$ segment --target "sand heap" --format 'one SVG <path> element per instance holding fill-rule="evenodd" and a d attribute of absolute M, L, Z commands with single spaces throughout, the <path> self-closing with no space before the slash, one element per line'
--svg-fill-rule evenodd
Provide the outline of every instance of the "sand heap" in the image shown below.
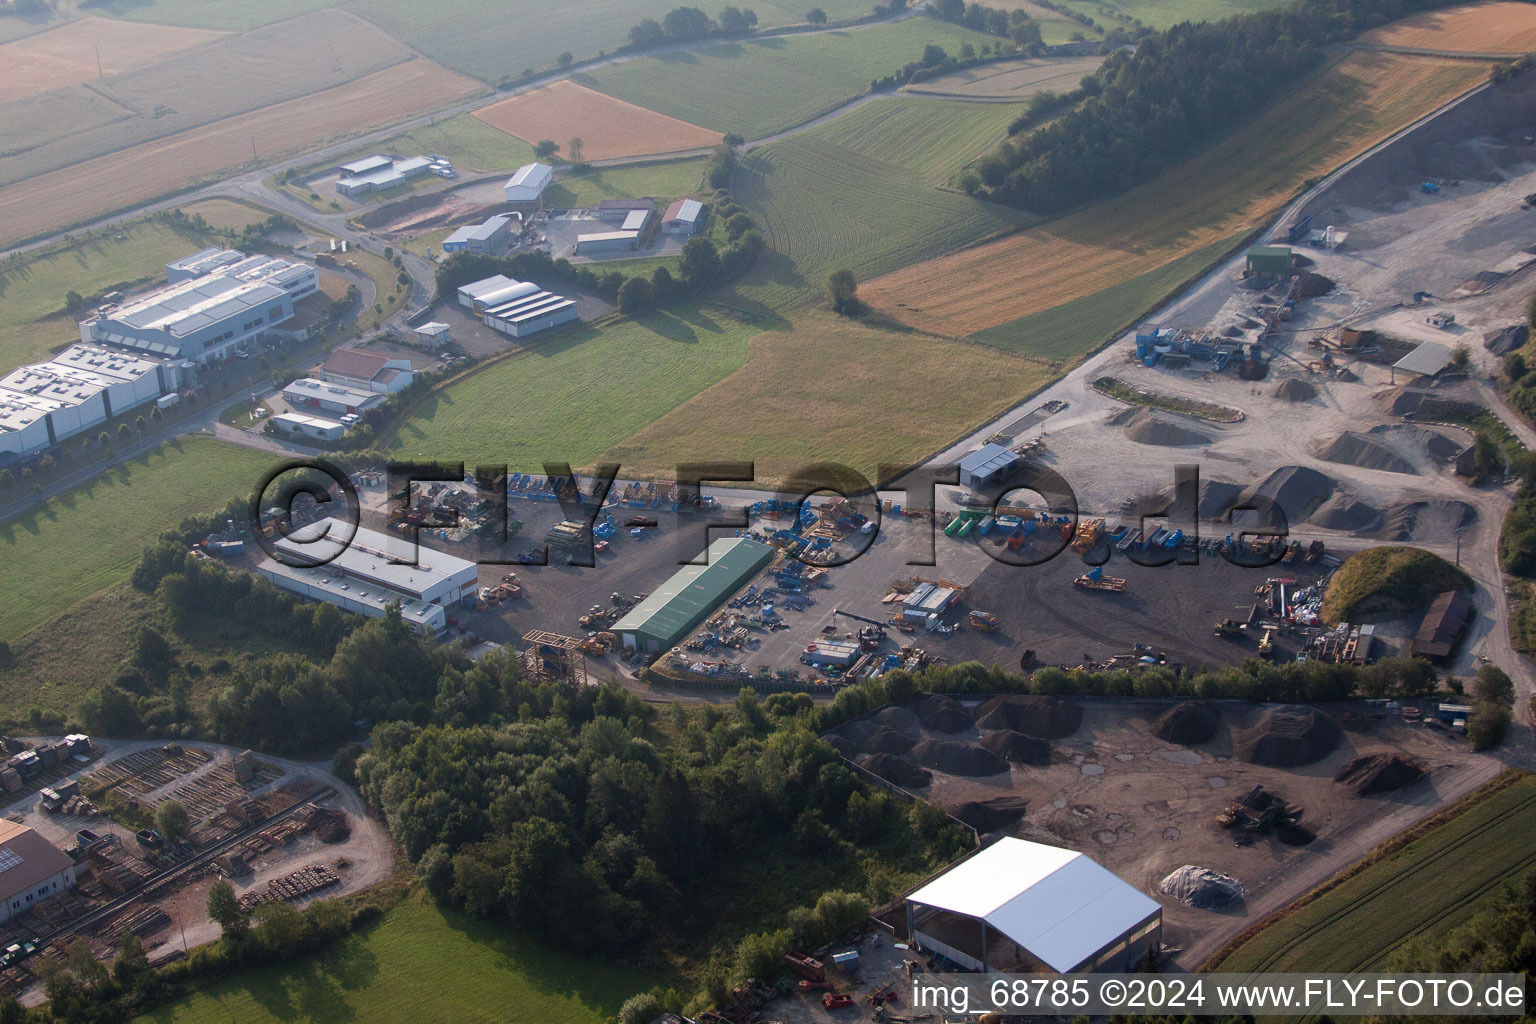
<path fill-rule="evenodd" d="M 1529 335 L 1529 328 L 1525 325 L 1515 325 L 1487 332 L 1484 336 L 1484 347 L 1494 354 L 1500 356 L 1505 355 L 1523 346 L 1526 342 Z"/>
<path fill-rule="evenodd" d="M 939 732 L 948 733 L 957 733 L 970 729 L 973 724 L 971 716 L 962 705 L 949 697 L 934 695 L 926 698 L 918 702 L 913 709 L 917 719 L 923 727 Z"/>
<path fill-rule="evenodd" d="M 1380 529 L 1385 521 L 1384 513 L 1380 509 L 1339 492 L 1322 505 L 1308 520 L 1322 528 L 1354 533 L 1371 533 Z"/>
<path fill-rule="evenodd" d="M 1239 760 L 1257 764 L 1285 767 L 1301 766 L 1313 763 L 1328 755 L 1341 740 L 1341 730 L 1335 721 L 1327 715 L 1313 708 L 1300 705 L 1284 705 L 1265 710 L 1253 725 L 1236 736 L 1233 752 Z"/>
<path fill-rule="evenodd" d="M 953 809 L 954 816 L 981 833 L 991 832 L 1016 823 L 1026 815 L 1027 803 L 1022 797 L 1007 796 L 964 803 Z"/>
<path fill-rule="evenodd" d="M 860 753 L 872 753 L 903 754 L 910 750 L 916 741 L 913 736 L 872 720 L 862 720 L 849 723 L 841 728 L 836 737 L 853 744 Z M 839 746 L 835 741 L 830 740 L 834 746 Z"/>
<path fill-rule="evenodd" d="M 1464 502 L 1453 500 L 1408 502 L 1387 509 L 1384 536 L 1390 540 L 1426 543 L 1453 541 L 1459 529 L 1464 531 L 1478 520 L 1477 510 Z"/>
<path fill-rule="evenodd" d="M 1040 739 L 1060 739 L 1072 734 L 1081 725 L 1082 711 L 1078 705 L 1065 702 L 1049 696 L 1000 696 L 986 702 L 978 708 L 977 723 L 982 728 L 996 730 L 1012 730 Z"/>
<path fill-rule="evenodd" d="M 1344 431 L 1314 450 L 1317 457 L 1326 461 L 1363 468 L 1403 474 L 1416 474 L 1414 466 L 1387 445 L 1369 435 L 1353 431 Z"/>
<path fill-rule="evenodd" d="M 1161 415 L 1146 407 L 1125 410 L 1110 418 L 1110 425 L 1122 427 L 1128 439 L 1141 444 L 1157 446 L 1178 447 L 1202 445 L 1211 443 L 1212 438 L 1205 433 L 1182 424 L 1170 417 Z"/>
<path fill-rule="evenodd" d="M 980 743 L 981 747 L 1013 763 L 1040 766 L 1048 766 L 1051 758 L 1051 749 L 1048 741 L 1008 729 L 986 736 Z"/>
<path fill-rule="evenodd" d="M 1273 391 L 1274 397 L 1288 402 L 1302 402 L 1311 400 L 1317 397 L 1317 391 L 1314 385 L 1309 382 L 1296 378 L 1288 378 L 1279 383 Z"/>
<path fill-rule="evenodd" d="M 1358 377 L 1354 372 L 1347 368 L 1341 368 L 1336 375 L 1336 380 L 1343 382 L 1353 382 L 1358 381 Z"/>
<path fill-rule="evenodd" d="M 1195 702 L 1182 702 L 1164 712 L 1152 724 L 1152 733 L 1166 742 L 1184 745 L 1193 745 L 1209 741 L 1216 735 L 1221 720 L 1216 712 L 1207 705 Z"/>
<path fill-rule="evenodd" d="M 1297 286 L 1297 297 L 1303 299 L 1319 297 L 1331 293 L 1336 286 L 1334 280 L 1312 271 L 1301 276 Z"/>
<path fill-rule="evenodd" d="M 916 735 L 919 730 L 919 722 L 915 714 L 909 709 L 905 707 L 886 707 L 869 716 L 867 720 L 873 723 L 911 734 Z"/>
<path fill-rule="evenodd" d="M 1335 481 L 1330 477 L 1309 467 L 1287 466 L 1276 470 L 1259 483 L 1251 486 L 1242 492 L 1238 504 L 1245 504 L 1259 497 L 1268 498 L 1277 505 L 1292 524 L 1301 522 L 1328 499 L 1336 488 Z M 1270 518 L 1251 513 L 1256 521 Z"/>
<path fill-rule="evenodd" d="M 894 784 L 906 788 L 920 788 L 929 785 L 933 779 L 931 773 L 906 758 L 890 754 L 881 753 L 870 756 L 861 763 L 861 767 Z"/>
<path fill-rule="evenodd" d="M 1335 777 L 1335 781 L 1345 785 L 1357 796 L 1365 796 L 1393 791 L 1411 785 L 1425 776 L 1426 772 L 1424 765 L 1418 759 L 1398 754 L 1379 753 L 1355 758 L 1342 767 Z"/>
<path fill-rule="evenodd" d="M 1466 445 L 1435 430 L 1411 425 L 1382 425 L 1370 429 L 1369 434 L 1375 437 L 1397 439 L 1404 447 L 1416 447 L 1426 452 L 1433 460 L 1446 461 L 1455 457 Z"/>
<path fill-rule="evenodd" d="M 1410 416 L 1424 420 L 1454 421 L 1474 417 L 1486 410 L 1472 402 L 1454 400 L 1404 385 L 1401 389 L 1389 390 L 1377 399 L 1379 406 L 1389 415 Z"/>
<path fill-rule="evenodd" d="M 1209 478 L 1202 474 L 1197 497 L 1196 517 L 1202 520 L 1222 519 L 1237 502 L 1243 490 L 1243 485 Z M 1159 513 L 1176 518 L 1184 517 L 1185 512 L 1175 508 L 1176 491 L 1171 487 L 1161 493 L 1162 504 L 1157 507 L 1149 507 L 1146 514 Z"/>
<path fill-rule="evenodd" d="M 1009 765 L 1004 759 L 989 751 L 977 746 L 944 740 L 923 740 L 911 749 L 911 757 L 920 764 L 953 775 L 967 777 L 982 777 L 1000 774 L 1009 771 Z"/>
<path fill-rule="evenodd" d="M 1207 868 L 1190 865 L 1185 865 L 1176 869 L 1160 882 L 1159 887 L 1162 892 L 1198 909 L 1220 910 L 1239 904 L 1244 896 L 1243 885 L 1234 878 Z"/>

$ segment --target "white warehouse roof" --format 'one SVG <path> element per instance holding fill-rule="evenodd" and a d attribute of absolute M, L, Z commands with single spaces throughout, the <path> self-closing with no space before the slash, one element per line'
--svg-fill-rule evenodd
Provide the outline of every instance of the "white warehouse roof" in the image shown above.
<path fill-rule="evenodd" d="M 530 163 L 519 168 L 505 184 L 504 188 L 510 190 L 527 190 L 536 196 L 551 182 L 553 170 L 551 166 L 540 163 Z"/>
<path fill-rule="evenodd" d="M 980 449 L 961 459 L 959 467 L 963 474 L 985 476 L 1018 462 L 1021 457 L 1009 448 L 993 443 L 988 443 Z"/>
<path fill-rule="evenodd" d="M 1393 369 L 1406 371 L 1428 376 L 1434 376 L 1443 370 L 1454 361 L 1454 353 L 1448 347 L 1432 342 L 1423 342 L 1394 364 Z"/>
<path fill-rule="evenodd" d="M 907 896 L 907 901 L 985 921 L 988 926 L 1004 934 L 1056 972 L 1070 972 L 1162 909 L 1159 904 L 1082 853 L 1014 838 L 1003 838 Z"/>

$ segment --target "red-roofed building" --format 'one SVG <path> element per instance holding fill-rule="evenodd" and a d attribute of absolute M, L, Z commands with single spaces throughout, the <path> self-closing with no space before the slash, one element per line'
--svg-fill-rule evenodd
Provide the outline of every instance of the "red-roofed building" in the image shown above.
<path fill-rule="evenodd" d="M 320 368 L 319 376 L 328 382 L 387 395 L 395 393 L 410 385 L 414 379 L 410 361 L 403 358 L 393 358 L 385 354 L 352 347 L 342 347 L 335 350 Z"/>
<path fill-rule="evenodd" d="M 31 827 L 0 819 L 0 921 L 8 920 L 32 910 L 38 903 L 67 891 L 75 885 L 75 863 L 70 857 Z"/>

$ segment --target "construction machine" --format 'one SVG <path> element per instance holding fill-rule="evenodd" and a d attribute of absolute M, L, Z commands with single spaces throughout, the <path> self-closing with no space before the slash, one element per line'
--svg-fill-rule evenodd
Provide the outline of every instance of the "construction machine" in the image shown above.
<path fill-rule="evenodd" d="M 1126 580 L 1122 578 L 1117 578 L 1104 575 L 1101 567 L 1097 567 L 1073 580 L 1073 585 L 1086 589 L 1110 592 L 1123 592 L 1126 588 Z"/>
<path fill-rule="evenodd" d="M 1258 649 L 1261 657 L 1267 658 L 1272 656 L 1274 651 L 1274 628 L 1266 628 L 1261 638 Z"/>
<path fill-rule="evenodd" d="M 1303 811 L 1299 808 L 1291 807 L 1285 800 L 1274 794 L 1266 792 L 1262 785 L 1256 785 L 1245 797 L 1232 803 L 1217 816 L 1217 823 L 1223 827 L 1261 834 L 1266 834 L 1282 826 L 1294 826 L 1300 821 Z"/>
<path fill-rule="evenodd" d="M 980 632 L 991 632 L 999 628 L 999 623 L 995 615 L 989 612 L 972 610 L 969 614 L 969 624 L 971 628 Z"/>
<path fill-rule="evenodd" d="M 1239 636 L 1243 628 L 1243 624 L 1237 620 L 1230 618 L 1224 618 L 1215 624 L 1214 634 L 1216 637 L 1229 638 Z"/>

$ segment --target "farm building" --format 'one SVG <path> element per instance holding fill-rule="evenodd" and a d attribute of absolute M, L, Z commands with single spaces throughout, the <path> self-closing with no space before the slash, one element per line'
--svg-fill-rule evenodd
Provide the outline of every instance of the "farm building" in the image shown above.
<path fill-rule="evenodd" d="M 631 230 L 621 230 L 605 232 L 578 234 L 575 252 L 580 255 L 588 255 L 633 250 L 638 240 L 639 232 Z"/>
<path fill-rule="evenodd" d="M 85 344 L 72 345 L 45 362 L 21 366 L 0 378 L 0 452 L 27 455 L 84 432 L 136 407 L 155 400 L 176 386 L 176 369 L 166 361 Z"/>
<path fill-rule="evenodd" d="M 445 253 L 461 252 L 499 254 L 505 249 L 510 239 L 512 218 L 506 215 L 498 215 L 490 218 L 480 225 L 460 227 L 443 240 L 442 249 Z"/>
<path fill-rule="evenodd" d="M 1462 633 L 1471 618 L 1474 609 L 1470 599 L 1464 591 L 1449 591 L 1438 596 L 1427 610 L 1416 635 L 1410 646 L 1410 654 L 1425 658 L 1435 664 L 1444 664 L 1449 660 Z"/>
<path fill-rule="evenodd" d="M 325 441 L 333 441 L 341 439 L 345 434 L 347 429 L 345 425 L 338 421 L 326 418 L 309 416 L 296 413 L 284 413 L 274 417 L 272 421 L 279 432 Z"/>
<path fill-rule="evenodd" d="M 374 155 L 340 165 L 335 170 L 339 177 L 356 177 L 386 168 L 392 165 L 393 161 L 390 157 L 379 154 Z"/>
<path fill-rule="evenodd" d="M 652 197 L 632 199 L 606 199 L 599 201 L 595 210 L 596 218 L 606 222 L 624 224 L 634 213 L 644 213 L 646 221 L 654 213 L 656 204 Z"/>
<path fill-rule="evenodd" d="M 376 164 L 359 174 L 345 174 L 337 179 L 335 191 L 348 196 L 386 190 L 416 177 L 426 174 L 431 170 L 432 162 L 429 158 L 421 156 L 400 160 L 377 157 L 357 162 L 364 165 L 384 158 L 385 164 Z"/>
<path fill-rule="evenodd" d="M 693 629 L 739 589 L 771 559 L 775 549 L 748 538 L 723 538 L 709 545 L 706 565 L 688 565 L 683 567 L 625 615 L 612 629 L 621 639 L 625 647 L 647 654 L 655 654 L 673 648 Z"/>
<path fill-rule="evenodd" d="M 283 589 L 371 617 L 383 617 L 389 605 L 399 603 L 402 620 L 427 630 L 440 633 L 447 626 L 447 609 L 473 601 L 477 589 L 478 573 L 475 563 L 422 546 L 416 546 L 415 564 L 403 564 L 396 559 L 411 558 L 410 543 L 333 518 L 321 521 L 291 537 L 275 539 L 273 557 L 265 558 L 257 568 L 261 575 Z M 321 539 L 307 542 L 328 526 L 329 532 Z"/>
<path fill-rule="evenodd" d="M 506 202 L 523 204 L 539 202 L 544 191 L 552 181 L 553 170 L 550 166 L 540 163 L 530 163 L 519 168 L 504 185 L 504 194 Z"/>
<path fill-rule="evenodd" d="M 167 284 L 126 302 L 102 308 L 97 315 L 80 323 L 80 340 L 142 351 L 155 356 L 206 363 L 227 357 L 231 349 L 268 334 L 286 335 L 282 325 L 294 316 L 294 304 L 320 289 L 315 266 L 283 258 L 244 254 L 234 250 L 209 249 L 167 265 Z"/>
<path fill-rule="evenodd" d="M 418 344 L 428 348 L 436 348 L 444 346 L 453 341 L 450 325 L 441 322 L 433 321 L 416 328 L 414 331 Z"/>
<path fill-rule="evenodd" d="M 38 903 L 68 891 L 75 885 L 75 865 L 72 859 L 31 827 L 9 821 L 0 821 L 0 902 L 0 921 L 5 921 L 29 911 Z"/>
<path fill-rule="evenodd" d="M 1454 353 L 1448 347 L 1432 342 L 1425 342 L 1420 344 L 1392 365 L 1392 377 L 1395 381 L 1395 373 L 1401 371 L 1418 375 L 1434 377 L 1451 365 L 1454 360 Z"/>
<path fill-rule="evenodd" d="M 299 378 L 284 388 L 282 394 L 285 401 L 295 409 L 317 410 L 329 413 L 345 415 L 355 415 L 382 404 L 386 398 L 382 393 L 350 387 L 312 378 Z"/>
<path fill-rule="evenodd" d="M 666 234 L 678 236 L 690 236 L 697 232 L 702 223 L 704 209 L 701 202 L 691 199 L 678 200 L 670 205 L 663 217 L 662 229 Z"/>
<path fill-rule="evenodd" d="M 1011 475 L 1021 461 L 1021 457 L 1010 449 L 996 443 L 987 443 L 979 450 L 964 457 L 959 463 L 959 481 L 962 486 L 973 488 L 981 488 L 1002 483 Z"/>
<path fill-rule="evenodd" d="M 1286 246 L 1260 245 L 1251 247 L 1247 252 L 1245 262 L 1245 276 L 1259 275 L 1285 277 L 1290 275 L 1292 267 L 1292 258 L 1291 249 Z"/>
<path fill-rule="evenodd" d="M 1130 971 L 1161 939 L 1162 909 L 1159 904 L 1082 853 L 1008 837 L 978 851 L 905 897 L 907 938 L 928 951 L 940 953 L 971 971 L 1004 973 Z"/>
<path fill-rule="evenodd" d="M 515 281 L 500 275 L 463 286 L 458 291 L 460 303 L 465 305 L 489 327 L 502 333 L 517 337 L 524 337 L 576 319 L 579 315 L 575 301 L 541 290 L 536 284 Z"/>
<path fill-rule="evenodd" d="M 353 347 L 344 346 L 334 350 L 321 366 L 318 375 L 322 380 L 364 391 L 371 391 L 386 395 L 393 394 L 409 386 L 414 381 L 414 374 L 409 360 Z"/>

